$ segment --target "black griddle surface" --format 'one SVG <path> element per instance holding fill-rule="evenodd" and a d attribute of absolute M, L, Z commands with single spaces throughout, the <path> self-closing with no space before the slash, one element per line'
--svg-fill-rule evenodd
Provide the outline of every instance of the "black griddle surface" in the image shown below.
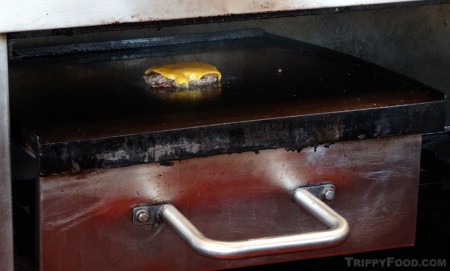
<path fill-rule="evenodd" d="M 282 147 L 294 149 L 311 145 L 345 140 L 438 131 L 444 127 L 444 95 L 423 85 L 362 61 L 329 50 L 254 30 L 237 36 L 235 32 L 203 35 L 198 40 L 181 36 L 169 39 L 170 43 L 153 46 L 150 39 L 147 47 L 81 54 L 69 54 L 31 58 L 12 64 L 10 80 L 13 127 L 17 130 L 28 127 L 36 149 L 42 154 L 43 173 L 74 170 L 68 160 L 81 162 L 74 169 L 121 166 L 131 164 L 189 158 L 198 156 Z M 205 91 L 162 93 L 148 88 L 141 76 L 149 66 L 185 61 L 199 61 L 209 63 L 217 67 L 223 75 L 220 89 Z M 100 154 L 120 151 L 129 154 L 107 162 Z M 167 146 L 163 154 L 154 155 L 155 146 Z M 203 147 L 194 151 L 187 145 L 195 144 Z M 70 158 L 62 159 L 61 153 L 68 153 Z"/>

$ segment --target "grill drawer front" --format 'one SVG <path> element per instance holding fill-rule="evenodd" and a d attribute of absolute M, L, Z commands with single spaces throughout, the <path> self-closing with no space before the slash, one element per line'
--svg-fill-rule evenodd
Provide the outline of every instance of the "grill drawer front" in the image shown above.
<path fill-rule="evenodd" d="M 421 135 L 411 135 L 353 141 L 348 141 L 291 151 L 279 149 L 197 158 L 162 164 L 154 163 L 118 168 L 97 170 L 41 177 L 39 181 L 40 197 L 40 249 L 42 270 L 195 270 L 218 269 L 311 258 L 414 245 L 420 159 Z M 271 256 L 253 257 L 235 260 L 219 260 L 199 255 L 188 245 L 165 223 L 149 225 L 135 225 L 132 220 L 132 209 L 137 206 L 165 203 L 171 203 L 206 236 L 217 240 L 232 241 L 315 231 L 327 229 L 295 204 L 291 195 L 297 186 L 330 182 L 336 186 L 335 198 L 327 204 L 347 220 L 350 228 L 350 235 L 342 244 L 332 247 Z"/>

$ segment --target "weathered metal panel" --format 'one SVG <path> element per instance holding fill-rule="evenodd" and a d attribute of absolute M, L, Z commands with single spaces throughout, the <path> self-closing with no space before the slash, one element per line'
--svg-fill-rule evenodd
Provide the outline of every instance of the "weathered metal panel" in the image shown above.
<path fill-rule="evenodd" d="M 217 156 L 176 161 L 169 165 L 149 164 L 111 169 L 101 169 L 73 174 L 44 177 L 40 177 L 40 232 L 41 270 L 207 270 L 319 257 L 414 245 L 420 157 L 421 135 L 408 136 L 352 141 L 307 148 L 299 152 L 282 149 Z M 174 205 L 206 235 L 212 238 L 227 241 L 293 233 L 322 229 L 319 223 L 306 215 L 292 202 L 291 191 L 298 186 L 326 181 L 333 182 L 336 187 L 336 197 L 329 205 L 347 219 L 351 229 L 349 239 L 337 247 L 313 251 L 237 260 L 215 260 L 198 255 L 181 240 L 167 225 L 141 226 L 133 224 L 131 210 L 136 205 L 169 202 Z"/>
<path fill-rule="evenodd" d="M 334 7 L 391 3 L 396 2 L 407 2 L 403 0 L 324 0 L 320 1 L 308 0 L 292 0 L 272 1 L 262 0 L 242 1 L 238 0 L 218 1 L 184 1 L 172 0 L 168 1 L 146 0 L 129 0 L 91 1 L 87 0 L 67 1 L 61 1 L 45 0 L 37 2 L 32 0 L 2 0 L 0 4 L 0 32 L 13 32 L 31 30 L 87 26 L 131 22 L 154 21 L 229 15 L 296 10 L 301 9 L 336 8 Z"/>
<path fill-rule="evenodd" d="M 13 234 L 11 185 L 11 173 L 10 150 L 10 129 L 9 96 L 7 50 L 7 40 L 6 35 L 0 35 L 0 118 L 0 270 L 8 271 L 13 270 Z"/>

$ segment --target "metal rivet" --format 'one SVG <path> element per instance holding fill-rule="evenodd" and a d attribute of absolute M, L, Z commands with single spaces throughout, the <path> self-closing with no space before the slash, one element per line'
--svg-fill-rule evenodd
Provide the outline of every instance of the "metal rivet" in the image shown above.
<path fill-rule="evenodd" d="M 329 201 L 333 200 L 335 196 L 335 192 L 333 188 L 329 187 L 330 188 L 325 188 L 322 193 L 322 199 L 325 199 L 323 200 Z"/>
<path fill-rule="evenodd" d="M 150 216 L 147 210 L 138 210 L 135 215 L 136 219 L 141 223 L 146 223 L 149 219 Z"/>

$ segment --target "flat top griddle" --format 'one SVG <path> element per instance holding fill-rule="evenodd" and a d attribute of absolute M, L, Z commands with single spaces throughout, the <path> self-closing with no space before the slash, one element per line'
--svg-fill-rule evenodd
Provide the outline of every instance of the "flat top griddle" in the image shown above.
<path fill-rule="evenodd" d="M 395 135 L 441 131 L 444 126 L 444 95 L 418 83 L 365 62 L 322 48 L 265 33 L 259 30 L 242 31 L 147 39 L 136 42 L 117 42 L 118 47 L 103 51 L 98 44 L 79 45 L 75 47 L 56 48 L 53 54 L 49 48 L 37 48 L 34 56 L 24 57 L 20 63 L 12 63 L 10 81 L 13 128 L 25 135 L 25 141 L 41 156 L 41 174 L 76 171 L 104 167 L 112 167 L 151 162 L 162 162 L 208 155 L 274 148 L 300 149 L 307 146 L 338 141 Z M 223 74 L 221 89 L 183 93 L 160 92 L 149 89 L 142 78 L 143 72 L 150 66 L 185 61 L 202 61 L 216 66 Z"/>

